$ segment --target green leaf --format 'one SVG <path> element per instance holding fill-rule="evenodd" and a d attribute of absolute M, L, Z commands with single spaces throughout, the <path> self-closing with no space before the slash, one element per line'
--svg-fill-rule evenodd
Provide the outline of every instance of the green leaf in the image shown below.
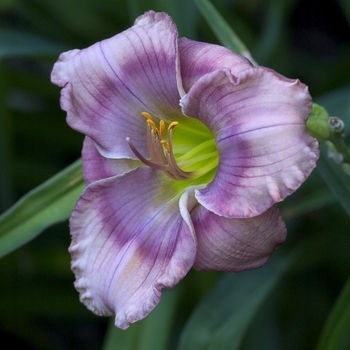
<path fill-rule="evenodd" d="M 284 220 L 290 220 L 310 213 L 327 205 L 337 202 L 337 201 L 334 195 L 328 187 L 324 186 L 323 188 L 318 188 L 310 193 L 289 204 L 288 199 L 280 204 L 279 207 L 281 211 L 281 214 Z"/>
<path fill-rule="evenodd" d="M 319 160 L 318 160 L 316 169 L 318 170 L 321 176 L 327 184 L 337 198 L 339 202 L 342 206 L 348 215 L 350 217 L 350 180 L 349 176 L 344 173 L 339 165 L 335 164 L 331 159 L 327 157 L 327 150 L 321 147 L 321 154 Z"/>
<path fill-rule="evenodd" d="M 82 192 L 85 186 L 82 176 L 81 165 L 81 159 L 74 163 L 45 182 L 24 196 L 12 207 L 0 216 L 0 258 L 13 251 L 34 238 L 48 227 L 56 223 L 66 220 L 69 216 L 76 201 Z"/>
<path fill-rule="evenodd" d="M 321 105 L 326 109 L 330 116 L 337 116 L 341 118 L 345 122 L 346 126 L 345 131 L 348 135 L 350 131 L 350 101 L 349 97 L 350 93 L 350 86 L 346 86 L 339 89 L 335 90 L 323 95 L 316 100 L 317 104 Z"/>
<path fill-rule="evenodd" d="M 46 37 L 50 37 L 61 42 L 67 43 L 70 48 L 80 48 L 88 46 L 97 41 L 110 37 L 126 28 L 130 23 L 126 19 L 126 1 L 122 0 L 105 1 L 97 0 L 62 0 L 58 1 L 46 0 L 16 0 L 16 9 L 18 17 L 29 27 L 35 28 L 35 31 Z"/>
<path fill-rule="evenodd" d="M 213 291 L 199 306 L 192 315 L 183 333 L 178 350 L 205 350 L 209 349 L 222 350 L 234 350 L 239 348 L 248 329 L 264 302 L 277 285 L 286 271 L 295 260 L 297 254 L 293 254 L 282 259 L 275 255 L 264 268 L 252 271 L 249 271 L 238 274 L 225 274 L 221 281 L 217 285 Z"/>
<path fill-rule="evenodd" d="M 65 50 L 64 46 L 31 34 L 24 33 L 24 32 L 6 29 L 0 29 L 0 59 L 8 57 L 18 56 L 33 57 L 44 57 L 57 56 L 61 52 Z"/>
<path fill-rule="evenodd" d="M 0 182 L 1 186 L 0 203 L 0 211 L 2 211 L 9 207 L 13 203 L 12 182 L 12 175 L 10 171 L 11 167 L 10 165 L 11 143 L 10 141 L 13 134 L 12 125 L 12 119 L 9 111 L 5 102 L 6 98 L 0 98 L 0 167 Z M 4 62 L 0 62 L 0 96 L 6 96 L 7 83 L 6 76 L 6 68 Z"/>
<path fill-rule="evenodd" d="M 349 176 L 345 174 L 341 167 L 333 162 L 334 161 L 327 156 L 327 150 L 325 147 L 321 147 L 321 155 L 316 168 L 322 177 L 334 194 L 348 215 L 350 216 L 350 180 Z M 328 93 L 317 100 L 317 103 L 325 108 L 330 115 L 334 115 L 340 117 L 345 123 L 345 129 L 346 135 L 345 140 L 349 134 L 350 115 L 349 111 L 350 103 L 349 101 L 350 87 L 345 87 L 338 90 Z"/>
<path fill-rule="evenodd" d="M 174 316 L 177 308 L 182 287 L 179 285 L 170 290 L 163 290 L 162 300 L 152 312 L 143 320 L 131 325 L 127 330 L 120 330 L 114 326 L 114 319 L 111 319 L 104 345 L 103 350 L 113 350 L 117 349 L 128 350 L 162 350 L 166 349 L 169 342 L 169 337 L 171 333 L 174 321 Z"/>
<path fill-rule="evenodd" d="M 342 10 L 343 14 L 344 14 L 349 25 L 350 25 L 350 2 L 347 0 L 338 0 L 338 2 Z"/>
<path fill-rule="evenodd" d="M 252 63 L 256 65 L 256 64 L 249 51 L 247 48 L 232 29 L 221 15 L 211 3 L 207 0 L 194 0 L 199 10 L 221 43 L 222 45 L 239 54 L 249 59 Z"/>
<path fill-rule="evenodd" d="M 346 350 L 350 349 L 350 277 L 340 294 L 326 322 L 322 332 L 316 349 L 319 350 Z"/>
<path fill-rule="evenodd" d="M 4 11 L 10 11 L 15 5 L 15 1 L 17 0 L 2 0 L 0 3 L 0 11 L 6 12 Z"/>
<path fill-rule="evenodd" d="M 266 5 L 268 9 L 265 16 L 263 16 L 264 22 L 262 26 L 261 33 L 258 38 L 257 43 L 253 51 L 255 57 L 257 61 L 263 64 L 272 56 L 276 49 L 281 39 L 283 31 L 283 27 L 286 22 L 284 19 L 287 8 L 287 2 L 283 0 L 269 0 Z"/>

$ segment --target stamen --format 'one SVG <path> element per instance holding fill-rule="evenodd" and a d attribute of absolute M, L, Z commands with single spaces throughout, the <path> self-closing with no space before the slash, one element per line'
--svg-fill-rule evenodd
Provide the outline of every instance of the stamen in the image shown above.
<path fill-rule="evenodd" d="M 166 149 L 170 154 L 171 151 L 170 147 L 167 141 L 163 140 L 160 141 L 160 142 Z"/>
<path fill-rule="evenodd" d="M 142 115 L 148 120 L 154 121 L 153 120 L 150 114 L 146 112 L 141 112 Z"/>
<path fill-rule="evenodd" d="M 166 130 L 165 126 L 165 122 L 162 120 L 160 120 L 159 125 L 159 132 L 161 137 L 164 137 L 165 135 L 165 130 Z"/>
<path fill-rule="evenodd" d="M 169 133 L 171 129 L 172 129 L 179 124 L 177 121 L 175 121 L 171 123 L 168 127 L 168 131 Z"/>
<path fill-rule="evenodd" d="M 126 141 L 127 141 L 131 149 L 138 158 L 145 164 L 149 166 L 158 170 L 162 170 L 164 171 L 166 170 L 165 167 L 159 164 L 156 164 L 151 162 L 141 155 L 132 143 L 129 137 L 126 137 Z"/>
<path fill-rule="evenodd" d="M 186 172 L 179 168 L 174 157 L 174 155 L 172 149 L 172 133 L 174 126 L 178 125 L 178 122 L 174 122 L 169 125 L 168 130 L 169 131 L 168 144 L 170 151 L 169 153 L 168 151 L 166 155 L 171 173 L 176 176 L 177 179 L 181 180 L 185 180 L 190 178 L 194 175 L 193 174 L 192 172 Z"/>
<path fill-rule="evenodd" d="M 126 139 L 131 149 L 136 156 L 140 160 L 146 165 L 158 170 L 161 170 L 172 179 L 181 180 L 186 180 L 192 178 L 194 174 L 193 172 L 185 172 L 179 167 L 174 157 L 172 142 L 172 132 L 175 126 L 179 124 L 177 121 L 172 122 L 168 127 L 168 141 L 163 139 L 166 133 L 166 128 L 164 120 L 159 120 L 159 130 L 156 126 L 151 115 L 146 112 L 140 113 L 146 118 L 147 124 L 147 147 L 152 161 L 145 158 L 135 147 L 128 136 Z"/>
<path fill-rule="evenodd" d="M 150 126 L 152 130 L 155 134 L 159 134 L 159 132 L 153 120 L 147 120 L 148 125 Z"/>

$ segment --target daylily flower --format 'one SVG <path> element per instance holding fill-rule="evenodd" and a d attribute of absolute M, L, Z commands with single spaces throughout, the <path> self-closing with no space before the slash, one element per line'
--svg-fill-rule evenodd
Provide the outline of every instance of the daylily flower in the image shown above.
<path fill-rule="evenodd" d="M 318 143 L 307 132 L 305 122 L 311 111 L 312 100 L 305 85 L 296 80 L 290 80 L 267 68 L 253 67 L 249 61 L 223 47 L 178 37 L 176 26 L 167 14 L 150 11 L 137 19 L 134 26 L 115 36 L 82 50 L 72 50 L 61 55 L 52 72 L 52 82 L 63 88 L 61 94 L 61 106 L 67 113 L 67 122 L 74 129 L 86 135 L 82 152 L 84 176 L 87 186 L 74 208 L 70 219 L 72 267 L 76 277 L 75 285 L 84 304 L 98 315 L 116 315 L 115 325 L 123 329 L 146 316 L 160 301 L 162 288 L 170 288 L 177 284 L 191 268 L 237 272 L 262 266 L 278 245 L 285 241 L 286 230 L 276 205 L 299 187 L 311 172 L 318 157 Z"/>

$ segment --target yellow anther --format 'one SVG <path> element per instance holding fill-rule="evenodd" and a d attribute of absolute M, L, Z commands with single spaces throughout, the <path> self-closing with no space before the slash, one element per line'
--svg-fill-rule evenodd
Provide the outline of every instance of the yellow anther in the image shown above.
<path fill-rule="evenodd" d="M 158 130 L 153 120 L 149 119 L 148 118 L 147 122 L 150 126 L 153 131 L 157 133 L 158 133 Z"/>
<path fill-rule="evenodd" d="M 160 134 L 161 136 L 161 133 L 156 126 L 156 125 L 153 120 L 152 116 L 147 112 L 141 112 L 141 113 L 147 120 L 147 122 L 151 128 L 154 133 L 159 136 Z"/>
<path fill-rule="evenodd" d="M 168 131 L 170 131 L 170 129 L 171 129 L 178 125 L 179 123 L 176 121 L 175 121 L 171 123 L 170 124 L 168 127 Z"/>
<path fill-rule="evenodd" d="M 155 123 L 153 120 L 152 116 L 147 112 L 141 112 L 141 113 L 147 120 L 148 125 L 150 126 L 154 134 L 155 133 L 159 138 L 163 138 L 165 136 L 166 132 L 166 126 L 164 121 L 162 120 L 159 121 L 159 129 L 157 128 Z M 177 121 L 174 121 L 173 123 L 172 121 L 168 127 L 168 132 L 173 128 L 179 124 Z M 170 150 L 168 143 L 161 142 L 166 149 Z"/>
<path fill-rule="evenodd" d="M 160 142 L 163 146 L 164 147 L 165 147 L 168 152 L 171 153 L 171 150 L 169 145 L 167 141 L 163 140 L 160 141 Z"/>
<path fill-rule="evenodd" d="M 165 124 L 166 123 L 162 120 L 160 120 L 159 124 L 159 128 L 160 136 L 163 137 L 165 136 L 166 129 Z"/>
<path fill-rule="evenodd" d="M 150 114 L 146 112 L 141 112 L 141 113 L 147 120 L 147 121 L 151 120 L 149 121 L 153 121 L 153 120 Z"/>
<path fill-rule="evenodd" d="M 177 121 L 171 122 L 168 128 L 168 141 L 164 140 L 167 131 L 165 121 L 157 117 L 155 121 L 159 121 L 159 126 L 158 129 L 151 115 L 147 112 L 140 112 L 145 117 L 147 124 L 146 134 L 148 151 L 152 161 L 147 159 L 137 150 L 128 137 L 126 139 L 131 149 L 137 158 L 146 165 L 156 170 L 164 171 L 164 173 L 172 179 L 177 180 L 184 180 L 192 178 L 194 173 L 183 171 L 177 164 L 173 151 L 173 140 L 172 129 L 179 124 Z"/>

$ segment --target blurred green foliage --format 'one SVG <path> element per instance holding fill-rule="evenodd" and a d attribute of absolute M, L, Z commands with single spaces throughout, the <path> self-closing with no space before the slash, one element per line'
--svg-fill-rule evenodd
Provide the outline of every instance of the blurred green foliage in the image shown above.
<path fill-rule="evenodd" d="M 167 349 L 185 348 L 189 341 L 197 342 L 191 349 L 213 349 L 209 343 L 199 343 L 204 338 L 190 332 L 191 327 L 200 333 L 201 320 L 197 316 L 203 314 L 209 303 L 220 295 L 222 283 L 232 283 L 232 293 L 222 297 L 223 306 L 234 297 L 244 297 L 245 288 L 235 290 L 235 283 L 249 283 L 254 300 L 260 300 L 240 334 L 239 346 L 243 349 L 259 349 L 307 350 L 315 347 L 329 313 L 350 273 L 349 196 L 349 180 L 324 154 L 318 168 L 301 188 L 280 205 L 290 234 L 286 243 L 264 269 L 236 276 L 224 274 L 192 271 L 160 304 L 156 315 L 146 319 L 125 332 L 112 329 L 105 343 L 105 349 L 162 349 L 165 343 Z M 218 39 L 192 0 L 7 0 L 0 3 L 0 210 L 4 211 L 22 196 L 79 158 L 83 136 L 71 130 L 65 123 L 65 116 L 59 106 L 59 89 L 50 83 L 50 71 L 59 53 L 65 50 L 85 47 L 128 28 L 136 16 L 149 9 L 169 12 L 177 24 L 181 35 L 193 39 L 218 43 Z M 330 115 L 337 115 L 350 126 L 350 1 L 343 0 L 214 0 L 213 4 L 249 49 L 256 61 L 291 78 L 298 78 L 308 85 L 316 101 L 327 109 Z M 0 326 L 3 342 L 26 349 L 101 349 L 108 320 L 91 315 L 78 300 L 78 293 L 74 290 L 67 249 L 70 242 L 67 222 L 51 227 L 35 240 L 0 260 Z M 298 252 L 286 274 L 270 275 L 268 271 L 294 251 Z M 167 337 L 154 344 L 150 338 L 156 337 L 160 323 Z M 242 302 L 235 311 L 244 313 L 246 304 Z M 213 321 L 226 321 L 220 312 Z M 221 282 L 213 289 L 214 282 L 222 278 Z M 232 327 L 241 320 L 230 320 Z M 231 349 L 226 342 L 220 349 Z"/>

